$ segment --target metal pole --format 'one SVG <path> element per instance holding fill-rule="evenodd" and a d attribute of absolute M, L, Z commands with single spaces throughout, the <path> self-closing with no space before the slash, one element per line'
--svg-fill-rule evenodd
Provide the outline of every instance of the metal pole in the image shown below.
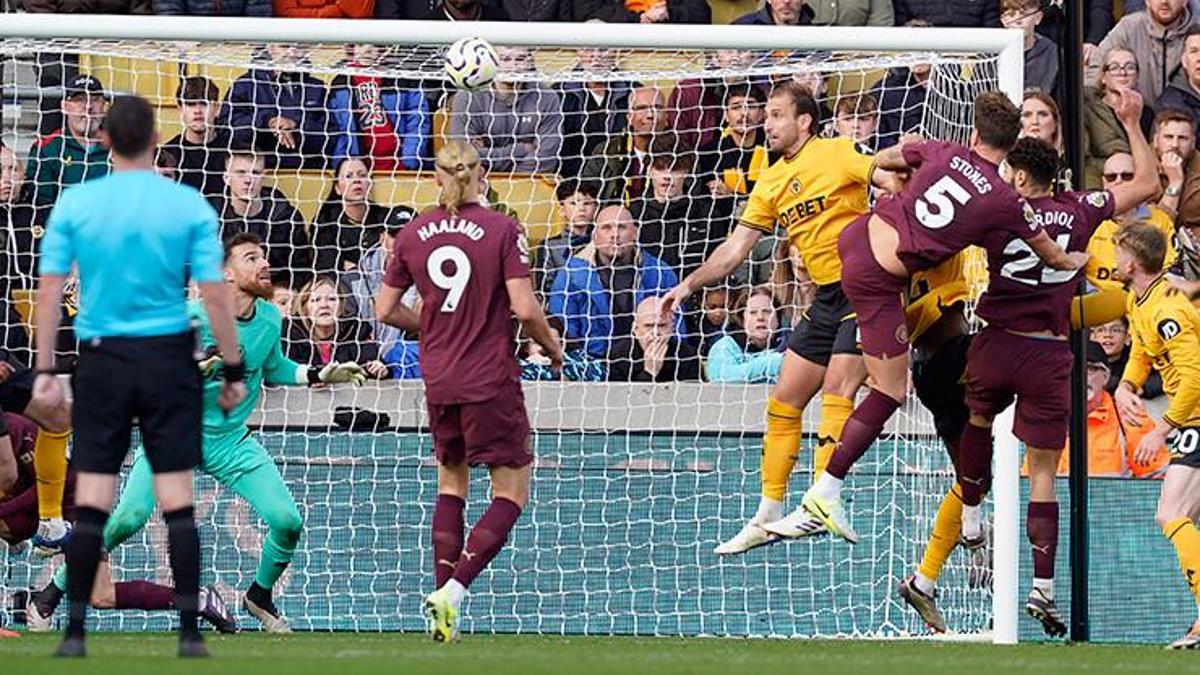
<path fill-rule="evenodd" d="M 1070 471 L 1069 485 L 1070 501 L 1070 555 L 1071 583 L 1070 640 L 1085 643 L 1090 637 L 1089 606 L 1088 463 L 1086 409 L 1086 352 L 1087 330 L 1080 329 L 1072 332 L 1071 341 L 1073 347 L 1074 363 L 1071 380 Z M 1060 130 L 1064 135 L 1067 159 L 1076 186 L 1084 179 L 1082 136 L 1083 122 L 1081 103 L 1083 80 L 1082 46 L 1084 41 L 1083 15 L 1078 2 L 1065 2 L 1064 36 L 1061 41 L 1064 82 Z"/>

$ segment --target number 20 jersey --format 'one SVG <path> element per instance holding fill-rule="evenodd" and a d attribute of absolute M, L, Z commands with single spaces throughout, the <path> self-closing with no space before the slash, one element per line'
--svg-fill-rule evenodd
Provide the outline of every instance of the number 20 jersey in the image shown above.
<path fill-rule="evenodd" d="M 396 237 L 394 253 L 384 283 L 396 289 L 415 285 L 423 303 L 420 318 L 420 362 L 428 403 L 446 405 L 487 401 L 519 390 L 520 370 L 515 357 L 514 338 L 506 282 L 510 279 L 530 277 L 528 247 L 519 224 L 508 216 L 472 203 L 463 205 L 456 216 L 440 207 L 414 218 Z"/>
<path fill-rule="evenodd" d="M 961 145 L 936 141 L 925 141 L 905 145 L 902 150 L 905 160 L 915 171 L 912 178 L 899 194 L 881 197 L 874 212 L 892 226 L 899 235 L 898 256 L 911 274 L 934 267 L 970 245 L 982 245 L 986 236 L 1030 239 L 1040 230 L 1029 207 L 1001 177 L 997 166 Z"/>
<path fill-rule="evenodd" d="M 1070 328 L 1070 307 L 1081 271 L 1060 271 L 1047 268 L 1023 239 L 1014 239 L 1001 231 L 986 237 L 983 244 L 986 251 L 989 274 L 988 288 L 977 305 L 977 314 L 991 326 L 1021 332 L 1049 331 L 1058 335 L 1066 335 Z M 1049 197 L 1030 198 L 1028 202 L 1037 223 L 1061 247 L 1068 252 L 1085 251 L 1094 233 L 1103 222 L 1114 215 L 1114 199 L 1108 191 L 1068 192 Z"/>

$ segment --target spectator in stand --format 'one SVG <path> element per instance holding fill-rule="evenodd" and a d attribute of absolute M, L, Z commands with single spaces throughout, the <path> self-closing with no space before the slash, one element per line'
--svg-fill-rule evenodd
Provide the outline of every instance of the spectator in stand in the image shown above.
<path fill-rule="evenodd" d="M 335 165 L 346 157 L 361 157 L 368 161 L 372 171 L 419 170 L 426 155 L 432 120 L 426 97 L 415 83 L 371 75 L 338 74 L 331 82 L 327 104 L 330 117 L 331 162 Z M 369 68 L 378 65 L 385 49 L 373 44 L 346 45 L 345 66 L 349 68 Z"/>
<path fill-rule="evenodd" d="M 1183 38 L 1183 50 L 1180 67 L 1170 81 L 1155 107 L 1160 110 L 1171 108 L 1189 112 L 1195 120 L 1200 120 L 1200 25 L 1192 25 Z"/>
<path fill-rule="evenodd" d="M 1099 45 L 1098 55 L 1100 62 L 1104 62 L 1106 54 L 1113 49 L 1124 49 L 1134 53 L 1139 67 L 1137 89 L 1146 101 L 1156 101 L 1162 94 L 1181 61 L 1184 39 L 1195 19 L 1185 0 L 1153 0 L 1144 11 L 1125 15 Z"/>
<path fill-rule="evenodd" d="M 1001 21 L 1004 28 L 1020 28 L 1024 34 L 1024 73 L 1024 84 L 1026 91 L 1035 90 L 1054 96 L 1059 95 L 1059 61 L 1058 48 L 1054 41 L 1037 33 L 1036 29 L 1043 19 L 1042 0 L 1001 0 Z"/>
<path fill-rule="evenodd" d="M 80 74 L 65 85 L 61 105 L 64 123 L 62 129 L 38 139 L 30 149 L 25 178 L 34 191 L 34 202 L 38 209 L 39 222 L 44 218 L 64 187 L 107 175 L 109 171 L 109 150 L 101 142 L 100 129 L 109 97 L 100 80 L 92 76 Z"/>
<path fill-rule="evenodd" d="M 868 93 L 855 96 L 846 96 L 838 99 L 835 109 L 831 135 L 839 137 L 849 137 L 874 152 L 878 144 L 878 132 L 879 117 L 878 104 L 874 96 Z"/>
<path fill-rule="evenodd" d="M 558 273 L 575 253 L 590 242 L 599 206 L 598 199 L 598 188 L 595 183 L 574 178 L 560 180 L 555 193 L 559 214 L 563 222 L 563 229 L 559 234 L 544 240 L 539 248 L 533 268 L 535 287 L 544 297 L 548 295 Z"/>
<path fill-rule="evenodd" d="M 373 182 L 365 161 L 354 157 L 341 160 L 336 169 L 336 182 L 317 214 L 311 229 L 315 251 L 315 271 L 319 274 L 340 273 L 356 268 L 363 253 L 378 243 L 386 230 L 402 228 L 417 214 L 412 208 L 405 206 L 387 207 L 371 201 Z"/>
<path fill-rule="evenodd" d="M 292 306 L 294 302 L 294 292 L 289 286 L 283 285 L 275 285 L 273 295 L 271 301 L 280 311 L 282 317 L 286 319 L 292 315 Z"/>
<path fill-rule="evenodd" d="M 706 357 L 713 346 L 728 334 L 741 330 L 740 319 L 741 308 L 745 299 L 745 291 L 733 289 L 734 280 L 730 279 L 724 283 L 704 288 L 697 330 L 700 340 L 700 354 Z"/>
<path fill-rule="evenodd" d="M 1189 112 L 1167 108 L 1159 111 L 1154 120 L 1152 143 L 1160 162 L 1160 173 L 1163 179 L 1164 189 L 1157 206 L 1170 215 L 1178 225 L 1191 227 L 1200 225 L 1200 156 L 1196 152 L 1196 123 Z"/>
<path fill-rule="evenodd" d="M 772 292 L 769 288 L 760 287 L 751 292 L 742 310 L 741 331 L 734 331 L 721 338 L 709 351 L 705 371 L 708 381 L 727 383 L 775 383 L 784 360 L 778 339 L 779 319 Z"/>
<path fill-rule="evenodd" d="M 766 0 L 761 9 L 755 11 L 738 18 L 733 23 L 737 25 L 793 26 L 800 25 L 810 25 L 814 23 L 816 12 L 805 0 Z"/>
<path fill-rule="evenodd" d="M 872 94 L 879 103 L 880 113 L 877 149 L 882 150 L 895 145 L 903 135 L 920 131 L 933 64 L 922 63 L 889 69 L 883 80 L 873 89 Z M 909 27 L 929 27 L 928 23 L 914 20 Z"/>
<path fill-rule="evenodd" d="M 699 155 L 700 166 L 697 171 L 704 188 L 716 199 L 737 202 L 749 195 L 759 175 L 770 163 L 770 155 L 766 145 L 764 128 L 766 93 L 759 87 L 747 82 L 726 86 L 723 106 L 724 124 L 717 140 L 701 148 Z"/>
<path fill-rule="evenodd" d="M 1072 173 L 1063 156 L 1063 145 L 1060 127 L 1060 112 L 1057 104 L 1051 95 L 1035 91 L 1025 93 L 1021 115 L 1022 126 L 1021 137 L 1032 137 L 1047 142 L 1059 151 L 1059 168 L 1052 187 L 1055 193 L 1071 191 L 1073 183 Z"/>
<path fill-rule="evenodd" d="M 624 81 L 609 81 L 604 78 L 616 68 L 616 54 L 611 49 L 579 49 L 579 65 L 576 71 L 585 74 L 582 81 L 566 81 L 559 87 L 563 102 L 563 114 L 560 176 L 577 176 L 582 168 L 585 157 L 585 151 L 603 144 L 610 138 L 622 135 L 626 129 L 631 83 Z"/>
<path fill-rule="evenodd" d="M 703 24 L 712 24 L 711 8 L 706 0 L 572 0 L 574 21 L 600 20 L 609 23 L 644 23 Z"/>
<path fill-rule="evenodd" d="M 154 168 L 156 174 L 175 182 L 179 182 L 179 161 L 175 154 L 163 146 L 158 146 L 155 151 Z"/>
<path fill-rule="evenodd" d="M 1084 31 L 1083 60 L 1084 65 L 1092 63 L 1098 51 L 1098 46 L 1115 24 L 1113 0 L 1082 0 L 1085 26 Z M 1061 38 L 1065 18 L 1062 9 L 1052 3 L 1045 3 L 1044 20 L 1038 25 L 1038 33 L 1056 42 Z M 1130 2 L 1125 1 L 1124 14 L 1131 13 Z M 1200 0 L 1192 0 L 1193 4 Z M 1145 7 L 1141 5 L 1138 9 Z"/>
<path fill-rule="evenodd" d="M 564 350 L 562 369 L 557 373 L 551 366 L 551 362 L 544 349 L 527 335 L 521 335 L 518 347 L 518 356 L 522 380 L 531 381 L 554 381 L 601 382 L 608 378 L 603 362 L 591 356 L 583 349 Z M 548 319 L 552 334 L 561 342 L 562 336 L 561 324 L 554 316 Z"/>
<path fill-rule="evenodd" d="M 498 48 L 501 72 L 491 90 L 476 92 L 459 91 L 452 98 L 450 110 L 450 137 L 465 139 L 477 148 L 489 172 L 556 173 L 562 143 L 562 101 L 558 92 L 540 83 L 525 82 L 506 77 L 507 73 L 525 74 L 535 72 L 532 52 L 524 48 Z"/>
<path fill-rule="evenodd" d="M 856 26 L 869 26 L 890 27 L 894 25 L 894 14 L 892 0 L 827 0 L 811 2 L 815 15 L 812 22 L 815 25 Z"/>
<path fill-rule="evenodd" d="M 344 18 L 355 19 L 374 18 L 375 8 L 375 0 L 272 0 L 275 16 L 290 18 Z"/>
<path fill-rule="evenodd" d="M 694 153 L 677 151 L 673 134 L 659 135 L 651 146 L 651 157 L 648 175 L 650 187 L 643 196 L 632 200 L 630 210 L 638 226 L 638 240 L 641 250 L 661 260 L 673 270 L 682 279 L 699 267 L 728 235 L 733 225 L 728 202 L 717 203 L 706 191 L 698 191 L 694 175 Z"/>
<path fill-rule="evenodd" d="M 320 367 L 332 362 L 353 362 L 362 366 L 370 377 L 377 379 L 389 379 L 390 371 L 379 358 L 379 345 L 375 340 L 369 324 L 345 313 L 337 282 L 332 277 L 320 276 L 304 286 L 296 296 L 291 317 L 288 322 L 285 343 L 285 352 L 289 358 L 299 363 Z"/>
<path fill-rule="evenodd" d="M 1000 8 L 997 0 L 893 0 L 894 17 L 896 26 L 908 26 L 912 20 L 920 20 L 939 27 L 1000 27 Z"/>
<path fill-rule="evenodd" d="M 383 355 L 383 361 L 390 366 L 396 379 L 420 378 L 419 368 L 414 371 L 416 351 L 415 346 L 415 336 L 407 336 L 399 329 L 379 322 L 374 312 L 374 299 L 382 285 L 384 274 L 394 252 L 395 237 L 408 222 L 402 223 L 389 222 L 382 231 L 378 241 L 362 254 L 357 266 L 339 276 L 339 285 L 345 289 L 346 313 L 368 323 Z M 414 287 L 401 299 L 405 306 L 419 312 L 420 302 L 418 293 Z"/>
<path fill-rule="evenodd" d="M 1099 344 L 1106 356 L 1106 363 L 1111 375 L 1104 386 L 1109 393 L 1114 393 L 1120 382 L 1131 351 L 1131 343 L 1128 321 L 1124 316 L 1117 319 L 1090 329 L 1090 340 Z M 1159 398 L 1164 393 L 1161 375 L 1156 371 L 1152 371 L 1143 385 L 1141 395 L 1146 400 Z"/>
<path fill-rule="evenodd" d="M 429 20 L 460 21 L 509 21 L 510 17 L 501 2 L 494 0 L 400 0 L 405 7 L 406 14 L 400 18 L 409 18 Z"/>
<path fill-rule="evenodd" d="M 1104 161 L 1115 153 L 1127 153 L 1131 151 L 1123 126 L 1116 117 L 1115 111 L 1120 99 L 1120 90 L 1134 88 L 1138 71 L 1136 57 L 1132 52 L 1122 49 L 1113 49 L 1108 52 L 1101 66 L 1099 79 L 1095 87 L 1085 87 L 1083 99 L 1084 125 L 1084 143 L 1086 158 L 1085 186 L 1089 189 L 1094 189 L 1100 185 L 1100 175 Z M 1149 136 L 1152 132 L 1154 113 L 1149 107 L 1142 107 L 1142 130 Z"/>
<path fill-rule="evenodd" d="M 688 149 L 710 147 L 720 139 L 721 127 L 724 121 L 726 92 L 729 87 L 741 89 L 747 86 L 754 86 L 762 90 L 764 96 L 769 85 L 766 81 L 752 81 L 738 72 L 748 68 L 754 60 L 753 52 L 738 50 L 718 50 L 712 54 L 711 68 L 721 70 L 732 70 L 736 73 L 715 77 L 689 78 L 679 81 L 672 90 L 666 104 L 666 126 L 679 136 L 682 146 Z"/>
<path fill-rule="evenodd" d="M 252 69 L 235 80 L 228 91 L 217 121 L 218 128 L 231 130 L 233 147 L 252 148 L 263 154 L 269 167 L 321 169 L 325 168 L 328 138 L 325 84 L 314 77 L 296 69 L 308 63 L 306 50 L 294 44 L 271 43 L 255 56 L 263 61 L 263 67 Z"/>
<path fill-rule="evenodd" d="M 268 17 L 273 16 L 274 12 L 271 0 L 153 0 L 154 13 L 161 15 L 223 16 Z"/>
<path fill-rule="evenodd" d="M 500 0 L 500 5 L 511 21 L 520 22 L 566 22 L 573 21 L 573 0 Z"/>
<path fill-rule="evenodd" d="M 647 187 L 646 174 L 649 163 L 649 151 L 652 140 L 667 128 L 663 97 L 660 90 L 652 86 L 638 85 L 631 92 L 629 99 L 628 130 L 626 134 L 612 138 L 593 148 L 583 166 L 582 176 L 600 182 L 600 201 L 605 202 L 632 199 L 643 194 Z"/>
<path fill-rule="evenodd" d="M 220 233 L 222 240 L 239 232 L 253 232 L 264 242 L 274 282 L 295 287 L 301 285 L 311 278 L 313 264 L 310 245 L 301 215 L 277 189 L 264 187 L 264 161 L 262 157 L 250 151 L 233 150 L 228 156 L 224 174 L 225 190 L 220 196 L 210 199 L 220 218 Z"/>
<path fill-rule="evenodd" d="M 0 255 L 5 261 L 0 268 L 0 299 L 7 299 L 9 290 L 13 288 L 35 288 L 37 274 L 37 259 L 44 228 L 35 225 L 35 212 L 31 200 L 31 186 L 24 181 L 25 167 L 13 150 L 0 141 L 0 234 L 1 239 Z M 9 259 L 9 253 L 15 254 Z"/>
<path fill-rule="evenodd" d="M 640 300 L 637 306 L 630 334 L 615 341 L 608 360 L 609 382 L 670 382 L 693 381 L 700 379 L 700 359 L 691 346 L 676 334 L 674 322 L 663 315 L 661 298 L 653 296 Z"/>
<path fill-rule="evenodd" d="M 596 358 L 606 358 L 616 337 L 632 334 L 634 309 L 647 297 L 663 295 L 678 283 L 678 276 L 660 260 L 641 250 L 638 244 L 637 225 L 629 211 L 624 206 L 614 205 L 602 209 L 598 215 L 592 241 L 568 260 L 566 265 L 556 276 L 547 304 L 549 315 L 558 317 L 565 329 L 566 343 L 570 349 L 582 348 Z"/>
<path fill-rule="evenodd" d="M 223 177 L 230 140 L 228 131 L 215 127 L 215 121 L 220 109 L 220 96 L 217 86 L 207 78 L 199 76 L 183 77 L 176 91 L 176 100 L 183 131 L 163 146 L 177 158 L 179 181 L 196 189 L 207 198 L 218 196 L 225 190 Z"/>
<path fill-rule="evenodd" d="M 1158 227 L 1166 237 L 1168 244 L 1164 267 L 1168 267 L 1176 261 L 1176 253 L 1174 245 L 1175 225 L 1172 216 L 1149 202 L 1137 205 L 1125 212 L 1114 214 L 1112 219 L 1104 221 L 1094 232 L 1088 244 L 1087 250 L 1091 255 L 1084 271 L 1087 278 L 1103 291 L 1120 293 L 1121 302 L 1120 309 L 1124 309 L 1125 288 L 1116 277 L 1116 260 L 1115 237 L 1123 225 L 1135 221 L 1147 222 Z M 1102 188 L 1110 191 L 1121 184 L 1131 181 L 1134 175 L 1134 161 L 1130 153 L 1117 153 L 1108 158 L 1103 167 Z M 1117 370 L 1114 377 L 1119 378 L 1121 373 Z"/>

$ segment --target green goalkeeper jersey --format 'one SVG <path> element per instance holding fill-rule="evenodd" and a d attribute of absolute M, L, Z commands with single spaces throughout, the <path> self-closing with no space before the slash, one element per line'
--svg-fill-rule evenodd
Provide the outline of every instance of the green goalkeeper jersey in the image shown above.
<path fill-rule="evenodd" d="M 307 368 L 287 358 L 281 349 L 282 317 L 277 307 L 263 299 L 256 299 L 253 312 L 249 319 L 237 319 L 238 339 L 245 365 L 247 396 L 239 405 L 226 414 L 217 403 L 222 381 L 219 369 L 215 369 L 207 378 L 204 384 L 203 430 L 205 435 L 219 435 L 243 427 L 257 404 L 264 384 L 290 385 L 307 384 Z M 198 323 L 202 347 L 215 349 L 216 341 L 212 333 L 207 313 L 199 299 L 189 303 L 189 311 Z"/>

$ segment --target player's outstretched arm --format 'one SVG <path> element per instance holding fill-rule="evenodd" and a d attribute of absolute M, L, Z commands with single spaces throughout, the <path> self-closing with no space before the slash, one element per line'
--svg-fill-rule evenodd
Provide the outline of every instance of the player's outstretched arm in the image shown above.
<path fill-rule="evenodd" d="M 1155 196 L 1160 188 L 1160 179 L 1158 173 L 1158 161 L 1156 155 L 1142 132 L 1140 121 L 1143 104 L 1142 97 L 1136 91 L 1127 89 L 1119 91 L 1121 98 L 1116 111 L 1129 139 L 1134 162 L 1135 174 L 1132 181 L 1114 186 L 1111 190 L 1114 200 L 1114 213 L 1123 213 L 1137 207 Z"/>
<path fill-rule="evenodd" d="M 739 224 L 700 267 L 684 279 L 665 296 L 661 308 L 663 315 L 670 315 L 697 290 L 727 277 L 745 261 L 764 233 L 756 227 Z"/>
<path fill-rule="evenodd" d="M 1090 258 L 1090 254 L 1080 251 L 1068 252 L 1060 246 L 1043 230 L 1039 230 L 1035 236 L 1025 241 L 1045 265 L 1053 269 L 1065 271 L 1078 270 L 1085 266 Z"/>
<path fill-rule="evenodd" d="M 906 156 L 904 151 L 906 146 L 917 145 L 925 140 L 916 135 L 908 134 L 901 137 L 898 143 L 890 147 L 880 151 L 875 156 L 875 166 L 877 170 L 896 172 L 905 171 L 915 167 Z M 876 178 L 872 177 L 874 183 Z"/>
<path fill-rule="evenodd" d="M 402 299 L 408 288 L 398 288 L 389 285 L 385 282 L 381 287 L 379 292 L 375 299 L 375 310 L 377 321 L 415 334 L 419 331 L 420 325 L 419 315 L 409 307 L 405 306 Z"/>
<path fill-rule="evenodd" d="M 556 338 L 534 293 L 532 283 L 528 277 L 516 277 L 506 280 L 506 288 L 512 312 L 532 339 L 539 344 L 550 358 L 552 367 L 557 370 L 561 369 L 563 361 L 562 346 Z"/>

